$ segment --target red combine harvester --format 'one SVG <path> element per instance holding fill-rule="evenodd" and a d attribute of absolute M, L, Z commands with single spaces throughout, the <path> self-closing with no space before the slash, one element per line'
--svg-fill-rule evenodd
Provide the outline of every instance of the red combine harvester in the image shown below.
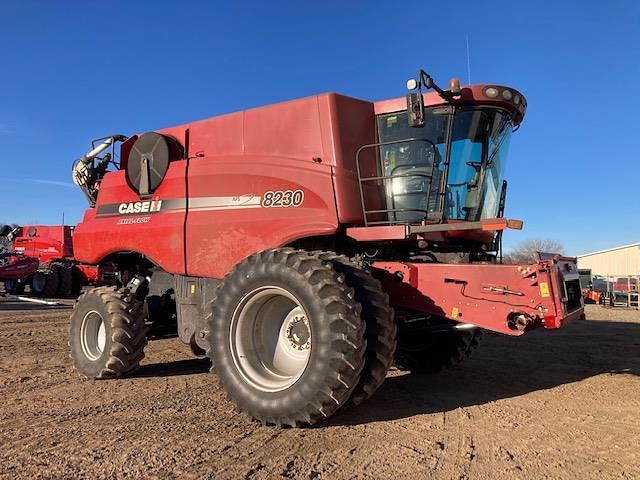
<path fill-rule="evenodd" d="M 128 137 L 116 135 L 94 141 L 92 150 L 75 163 L 72 176 L 91 204 L 73 237 L 75 256 L 84 263 L 117 265 L 117 286 L 93 289 L 80 297 L 71 316 L 70 344 L 75 367 L 90 378 L 119 377 L 137 369 L 148 337 L 173 332 L 197 354 L 210 357 L 223 389 L 240 410 L 265 423 L 294 426 L 315 423 L 345 406 L 360 404 L 381 385 L 391 364 L 414 371 L 432 371 L 460 362 L 478 346 L 482 328 L 514 336 L 539 327 L 555 329 L 584 314 L 575 259 L 551 254 L 530 265 L 500 265 L 501 234 L 506 228 L 521 228 L 522 222 L 503 218 L 506 190 L 503 174 L 511 132 L 521 126 L 527 101 L 516 89 L 493 84 L 463 87 L 454 79 L 447 90 L 438 87 L 426 72 L 420 71 L 417 79 L 406 82 L 410 92 L 404 97 L 374 103 L 328 93 Z M 467 257 L 467 264 L 442 264 L 438 257 L 454 251 Z M 115 143 L 120 142 L 120 163 L 115 163 Z"/>
<path fill-rule="evenodd" d="M 5 233 L 6 243 L 10 246 L 5 253 L 6 261 L 4 267 L 0 268 L 0 279 L 4 280 L 5 292 L 12 294 L 21 294 L 29 284 L 32 294 L 46 297 L 78 295 L 84 285 L 100 283 L 99 268 L 94 265 L 84 265 L 77 262 L 73 255 L 72 238 L 74 227 L 63 225 L 48 226 L 42 225 L 31 225 L 29 226 L 16 227 Z"/>

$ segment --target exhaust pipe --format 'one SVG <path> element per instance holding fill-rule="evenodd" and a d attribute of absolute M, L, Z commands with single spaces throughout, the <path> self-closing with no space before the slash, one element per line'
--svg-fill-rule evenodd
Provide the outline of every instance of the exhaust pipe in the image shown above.
<path fill-rule="evenodd" d="M 103 174 L 111 157 L 111 154 L 106 154 L 98 165 L 94 165 L 93 161 L 98 155 L 106 150 L 118 141 L 124 142 L 127 137 L 118 134 L 104 138 L 102 142 L 77 160 L 74 163 L 72 167 L 72 179 L 75 185 L 81 188 L 85 194 L 89 203 L 93 206 L 95 202 L 95 184 L 100 179 L 95 176 L 101 177 L 100 172 Z"/>
<path fill-rule="evenodd" d="M 79 159 L 79 162 L 86 165 L 97 156 L 102 152 L 112 145 L 117 141 L 125 141 L 127 137 L 117 134 L 112 136 L 105 138 L 103 142 L 87 153 Z"/>

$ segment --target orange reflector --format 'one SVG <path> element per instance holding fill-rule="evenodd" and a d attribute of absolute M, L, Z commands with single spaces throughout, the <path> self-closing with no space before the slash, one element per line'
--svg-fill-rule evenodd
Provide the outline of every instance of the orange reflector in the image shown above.
<path fill-rule="evenodd" d="M 507 229 L 512 229 L 521 230 L 523 226 L 523 220 L 507 219 L 501 217 L 499 218 L 484 219 L 480 221 L 481 225 L 481 229 L 485 231 L 499 231 Z"/>
<path fill-rule="evenodd" d="M 506 223 L 504 219 L 500 218 L 495 218 L 493 219 L 485 219 L 481 220 L 481 229 L 484 231 L 498 231 L 506 229 Z"/>
<path fill-rule="evenodd" d="M 507 222 L 507 228 L 518 230 L 522 230 L 523 226 L 523 222 L 522 220 L 512 219 L 508 219 Z"/>

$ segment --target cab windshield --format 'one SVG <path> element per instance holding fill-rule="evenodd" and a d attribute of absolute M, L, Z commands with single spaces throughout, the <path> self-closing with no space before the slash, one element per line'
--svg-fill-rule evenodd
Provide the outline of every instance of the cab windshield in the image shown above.
<path fill-rule="evenodd" d="M 496 216 L 508 147 L 513 125 L 509 113 L 500 109 L 488 107 L 465 108 L 439 107 L 425 110 L 425 126 L 417 128 L 408 125 L 406 112 L 402 112 L 378 116 L 379 142 L 395 142 L 380 147 L 381 168 L 384 176 L 390 176 L 385 189 L 389 219 L 391 223 L 449 220 L 475 221 Z M 451 153 L 447 164 L 447 151 Z"/>

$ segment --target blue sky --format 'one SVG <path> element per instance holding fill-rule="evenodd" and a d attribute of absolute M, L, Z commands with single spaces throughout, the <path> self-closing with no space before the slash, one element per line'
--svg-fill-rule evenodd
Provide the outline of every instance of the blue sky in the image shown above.
<path fill-rule="evenodd" d="M 466 36 L 470 40 L 471 82 L 509 84 L 525 93 L 530 106 L 523 126 L 512 139 L 507 174 L 510 183 L 506 216 L 525 220 L 525 230 L 504 236 L 507 248 L 531 236 L 561 239 L 571 255 L 640 240 L 640 92 L 640 1 L 574 1 L 393 2 L 387 1 L 345 2 L 191 2 L 41 2 L 0 0 L 0 163 L 2 175 L 0 222 L 31 223 L 60 223 L 63 210 L 68 223 L 79 221 L 86 204 L 81 192 L 70 184 L 70 162 L 87 150 L 90 139 L 116 132 L 127 134 L 155 129 L 227 112 L 327 91 L 373 100 L 404 95 L 404 81 L 422 66 L 444 85 L 451 76 L 467 79 Z"/>

